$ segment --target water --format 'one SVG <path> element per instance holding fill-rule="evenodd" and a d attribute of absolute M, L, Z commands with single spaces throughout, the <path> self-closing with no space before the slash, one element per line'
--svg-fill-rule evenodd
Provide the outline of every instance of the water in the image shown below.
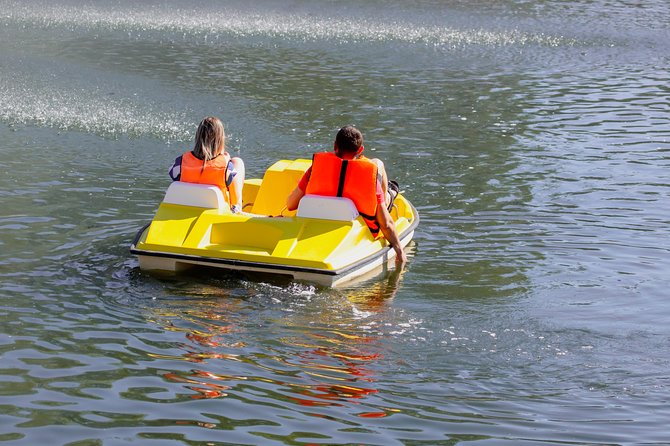
<path fill-rule="evenodd" d="M 369 2 L 331 1 L 45 2 L 0 0 L 0 229 L 1 320 L 0 343 L 0 441 L 18 445 L 213 444 L 670 444 L 668 295 L 670 194 L 670 5 L 665 1 L 473 2 L 469 1 Z M 150 219 L 169 181 L 166 171 L 175 156 L 189 148 L 197 122 L 208 113 L 220 116 L 227 127 L 229 151 L 244 158 L 250 177 L 258 176 L 277 159 L 300 157 L 329 146 L 338 127 L 352 122 L 364 131 L 367 152 L 382 158 L 422 216 L 407 268 L 337 291 L 306 284 L 204 272 L 189 277 L 163 278 L 143 274 L 127 250 L 136 230 Z"/>

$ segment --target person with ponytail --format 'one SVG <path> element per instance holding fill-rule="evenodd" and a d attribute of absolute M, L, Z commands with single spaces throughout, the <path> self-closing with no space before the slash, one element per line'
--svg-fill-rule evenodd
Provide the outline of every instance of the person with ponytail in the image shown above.
<path fill-rule="evenodd" d="M 231 157 L 229 153 L 225 151 L 225 133 L 223 123 L 216 117 L 206 117 L 199 124 L 196 133 L 194 149 L 176 158 L 168 173 L 173 181 L 180 181 L 194 183 L 216 185 L 222 190 L 223 194 L 233 213 L 239 213 L 242 209 L 242 192 L 245 174 L 245 168 L 242 159 L 238 157 Z"/>

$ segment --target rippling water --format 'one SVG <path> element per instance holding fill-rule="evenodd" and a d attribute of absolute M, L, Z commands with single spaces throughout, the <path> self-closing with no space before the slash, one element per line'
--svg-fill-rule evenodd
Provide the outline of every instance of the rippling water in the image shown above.
<path fill-rule="evenodd" d="M 416 2 L 284 1 L 56 1 L 0 1 L 0 205 L 0 287 L 3 299 L 0 315 L 0 440 L 12 444 L 483 444 L 670 444 L 668 292 L 670 200 L 670 5 L 665 1 L 420 1 Z M 205 271 L 190 276 L 158 277 L 143 274 L 127 250 L 136 230 L 150 219 L 168 183 L 167 165 L 190 145 L 197 122 L 208 113 L 220 116 L 227 127 L 229 150 L 245 158 L 249 176 L 258 176 L 278 158 L 301 157 L 330 146 L 335 129 L 352 122 L 364 130 L 367 151 L 382 158 L 422 216 L 408 266 L 338 291 L 263 277 L 242 277 Z"/>

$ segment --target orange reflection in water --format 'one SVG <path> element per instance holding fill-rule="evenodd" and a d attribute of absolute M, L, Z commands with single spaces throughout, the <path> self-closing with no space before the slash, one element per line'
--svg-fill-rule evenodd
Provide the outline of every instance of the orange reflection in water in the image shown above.
<path fill-rule="evenodd" d="M 302 406 L 310 407 L 341 406 L 347 403 L 360 404 L 367 398 L 379 392 L 374 386 L 375 374 L 370 365 L 383 358 L 383 355 L 375 350 L 379 344 L 378 336 L 370 334 L 370 330 L 360 327 L 369 323 L 365 321 L 359 322 L 357 318 L 342 319 L 336 308 L 321 314 L 318 320 L 310 320 L 306 329 L 302 330 L 303 338 L 284 338 L 283 342 L 293 349 L 298 346 L 304 350 L 289 358 L 275 358 L 280 362 L 300 370 L 307 376 L 319 381 L 311 385 L 292 386 L 298 395 L 289 396 L 290 400 Z M 360 286 L 347 290 L 343 290 L 344 296 L 357 312 L 366 311 L 372 314 L 382 314 L 397 292 L 403 272 L 403 268 L 391 270 L 382 280 L 374 281 L 366 286 Z M 395 410 L 385 408 L 381 411 L 370 411 L 360 412 L 357 416 L 364 418 L 382 418 Z M 319 331 L 313 327 L 319 325 L 329 328 Z M 338 325 L 334 325 L 338 320 L 342 322 Z"/>
<path fill-rule="evenodd" d="M 174 382 L 193 384 L 186 387 L 196 392 L 198 394 L 190 396 L 193 399 L 206 399 L 223 397 L 228 395 L 223 391 L 231 388 L 228 386 L 211 383 L 202 380 L 186 378 L 175 373 L 164 373 L 162 377 Z M 190 376 L 197 378 L 199 374 L 195 373 Z"/>
<path fill-rule="evenodd" d="M 364 418 L 381 418 L 387 416 L 387 412 L 362 412 L 364 413 L 359 413 L 358 416 Z"/>
<path fill-rule="evenodd" d="M 361 386 L 360 383 L 374 383 L 374 377 L 367 365 L 383 356 L 378 353 L 368 353 L 357 350 L 368 345 L 372 341 L 366 336 L 359 336 L 348 333 L 344 337 L 341 332 L 331 331 L 324 334 L 310 332 L 306 334 L 314 339 L 319 345 L 297 354 L 292 358 L 280 360 L 285 364 L 295 367 L 311 378 L 320 381 L 311 385 L 295 386 L 300 396 L 288 396 L 292 401 L 303 406 L 338 406 L 344 403 L 359 400 L 379 391 L 373 387 Z M 283 341 L 295 345 L 288 338 Z"/>
<path fill-rule="evenodd" d="M 312 375 L 312 377 L 319 377 L 322 382 L 312 385 L 306 384 L 299 386 L 292 386 L 297 389 L 297 393 L 301 396 L 293 395 L 288 396 L 289 400 L 302 406 L 310 407 L 329 406 L 341 406 L 347 402 L 355 402 L 379 391 L 372 387 L 366 387 L 354 385 L 356 378 L 346 379 L 351 383 L 345 384 L 327 382 L 334 379 L 343 379 L 326 374 Z M 369 375 L 366 379 L 367 382 L 375 382 Z"/>
<path fill-rule="evenodd" d="M 389 271 L 378 280 L 345 291 L 346 297 L 351 303 L 356 305 L 360 310 L 364 311 L 379 312 L 384 310 L 390 301 L 392 301 L 399 289 L 402 277 L 405 271 L 404 268 L 395 268 Z"/>
<path fill-rule="evenodd" d="M 183 332 L 187 342 L 180 345 L 185 352 L 178 356 L 151 354 L 151 356 L 163 359 L 174 359 L 196 363 L 203 363 L 217 359 L 236 361 L 241 361 L 239 354 L 224 351 L 228 349 L 239 349 L 247 345 L 237 339 L 240 313 L 239 308 L 244 303 L 237 299 L 221 299 L 228 296 L 214 287 L 203 287 L 189 293 L 189 296 L 201 294 L 205 297 L 217 297 L 217 299 L 174 301 L 170 302 L 171 308 L 159 308 L 154 313 L 154 321 L 168 331 Z M 189 397 L 195 399 L 209 399 L 225 397 L 232 386 L 221 384 L 221 381 L 243 380 L 247 378 L 238 376 L 221 375 L 205 370 L 191 370 L 190 373 L 176 372 L 165 372 L 162 376 L 169 381 L 186 384 L 184 387 L 195 393 Z"/>
<path fill-rule="evenodd" d="M 340 308 L 325 308 L 313 325 L 307 323 L 296 337 L 278 339 L 287 345 L 286 352 L 298 350 L 292 357 L 281 354 L 253 357 L 233 353 L 229 350 L 247 346 L 240 338 L 240 313 L 236 307 L 242 303 L 236 299 L 213 299 L 209 300 L 184 302 L 182 311 L 163 312 L 157 318 L 167 330 L 184 332 L 185 340 L 183 356 L 174 358 L 196 363 L 206 363 L 213 360 L 240 361 L 261 371 L 252 377 L 223 375 L 204 370 L 192 370 L 187 374 L 172 372 L 162 375 L 169 381 L 185 384 L 185 388 L 193 392 L 192 399 L 211 399 L 225 397 L 236 381 L 248 379 L 270 383 L 278 389 L 283 389 L 284 398 L 304 407 L 342 406 L 346 404 L 359 404 L 379 391 L 375 386 L 375 373 L 369 366 L 384 357 L 378 352 L 379 338 L 360 326 L 367 324 L 354 318 L 337 324 Z M 343 291 L 345 299 L 358 310 L 382 314 L 397 292 L 402 270 L 393 270 L 383 279 L 368 286 Z M 382 418 L 394 410 L 385 408 L 357 413 L 360 418 Z M 296 316 L 293 312 L 283 323 L 291 327 Z M 215 370 L 226 370 L 226 364 L 211 362 Z M 281 369 L 272 365 L 272 360 L 282 364 Z M 229 381 L 231 385 L 225 385 L 221 381 Z M 292 378 L 283 380 L 282 375 Z M 314 314 L 304 314 L 310 318 Z"/>

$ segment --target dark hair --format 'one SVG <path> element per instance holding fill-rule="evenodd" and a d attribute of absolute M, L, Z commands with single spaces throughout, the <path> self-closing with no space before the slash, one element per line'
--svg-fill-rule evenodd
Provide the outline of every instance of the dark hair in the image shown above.
<path fill-rule="evenodd" d="M 341 128 L 338 132 L 335 139 L 335 144 L 340 152 L 349 154 L 356 153 L 363 144 L 363 135 L 358 129 L 350 125 Z"/>

